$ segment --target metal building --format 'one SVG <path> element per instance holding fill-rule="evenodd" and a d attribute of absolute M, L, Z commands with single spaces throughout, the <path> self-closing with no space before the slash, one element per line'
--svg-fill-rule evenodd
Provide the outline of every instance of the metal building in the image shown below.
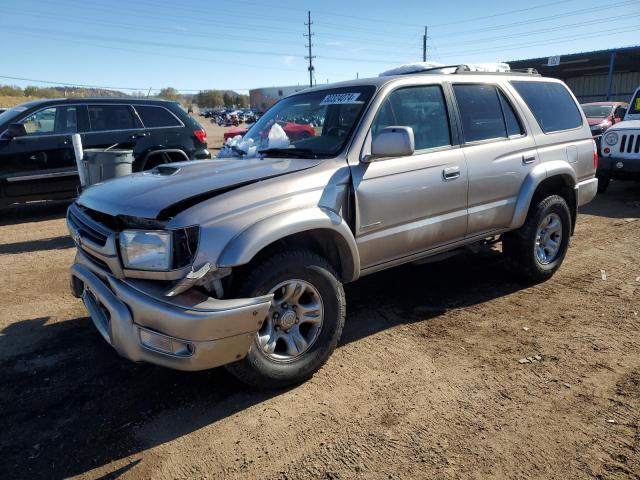
<path fill-rule="evenodd" d="M 305 89 L 309 87 L 298 85 L 296 86 L 266 87 L 264 88 L 251 89 L 249 92 L 251 108 L 255 111 L 264 111 L 281 99 L 292 94 Z"/>
<path fill-rule="evenodd" d="M 610 100 L 628 102 L 636 88 L 640 85 L 640 46 L 629 47 L 523 60 L 507 61 L 512 69 L 534 68 L 544 76 L 561 79 L 568 85 L 581 103 Z"/>

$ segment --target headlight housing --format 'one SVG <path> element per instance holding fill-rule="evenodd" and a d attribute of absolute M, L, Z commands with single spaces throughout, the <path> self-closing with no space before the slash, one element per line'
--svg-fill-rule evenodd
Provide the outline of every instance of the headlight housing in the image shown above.
<path fill-rule="evenodd" d="M 615 132 L 611 132 L 611 133 L 606 134 L 605 139 L 605 143 L 606 143 L 611 146 L 616 144 L 618 141 L 618 136 Z"/>
<path fill-rule="evenodd" d="M 125 268 L 128 269 L 158 271 L 166 271 L 171 269 L 173 256 L 172 251 L 172 233 L 167 231 L 149 230 L 123 230 L 119 236 L 119 243 L 122 260 Z"/>

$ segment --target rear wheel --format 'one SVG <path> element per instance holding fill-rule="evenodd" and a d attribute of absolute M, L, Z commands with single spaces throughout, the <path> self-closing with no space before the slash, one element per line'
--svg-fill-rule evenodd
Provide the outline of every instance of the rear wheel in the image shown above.
<path fill-rule="evenodd" d="M 519 229 L 505 235 L 503 242 L 503 250 L 514 270 L 521 278 L 527 281 L 539 282 L 549 279 L 558 269 L 562 263 L 567 252 L 571 230 L 571 215 L 566 201 L 558 195 L 552 195 L 542 199 L 539 199 L 537 203 L 532 205 L 524 225 Z"/>
<path fill-rule="evenodd" d="M 231 373 L 245 383 L 259 388 L 277 388 L 299 383 L 311 377 L 326 361 L 336 347 L 344 326 L 346 305 L 343 288 L 332 268 L 325 259 L 309 251 L 294 251 L 277 254 L 256 266 L 237 291 L 237 296 L 252 297 L 272 293 L 274 297 L 270 309 L 245 358 L 226 367 Z"/>

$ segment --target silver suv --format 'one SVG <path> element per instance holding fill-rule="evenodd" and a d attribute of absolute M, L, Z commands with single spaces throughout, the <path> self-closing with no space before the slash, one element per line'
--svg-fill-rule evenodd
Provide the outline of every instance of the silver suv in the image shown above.
<path fill-rule="evenodd" d="M 550 278 L 562 263 L 575 225 L 577 209 L 595 197 L 597 156 L 588 123 L 572 94 L 562 82 L 532 74 L 502 73 L 473 73 L 457 67 L 451 74 L 436 70 L 352 81 L 310 89 L 286 98 L 270 109 L 243 137 L 230 138 L 217 160 L 170 164 L 88 188 L 68 210 L 67 224 L 78 249 L 71 271 L 72 291 L 82 298 L 99 333 L 123 357 L 183 370 L 199 370 L 224 365 L 240 379 L 255 386 L 278 387 L 306 380 L 324 364 L 338 343 L 346 317 L 343 284 L 380 270 L 473 246 L 501 241 L 503 252 L 519 275 L 534 283 Z"/>

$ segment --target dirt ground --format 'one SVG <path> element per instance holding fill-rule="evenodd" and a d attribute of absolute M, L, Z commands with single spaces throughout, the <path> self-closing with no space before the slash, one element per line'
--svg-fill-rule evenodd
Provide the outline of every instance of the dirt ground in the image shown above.
<path fill-rule="evenodd" d="M 69 295 L 68 272 L 74 253 L 64 225 L 64 204 L 9 209 L 0 213 L 0 448 L 0 478 L 165 479 L 183 478 L 344 479 L 464 478 L 639 479 L 640 467 L 640 185 L 613 182 L 609 191 L 582 210 L 567 259 L 558 274 L 545 284 L 526 286 L 513 282 L 497 251 L 420 266 L 406 266 L 367 277 L 347 287 L 348 317 L 342 341 L 327 365 L 306 384 L 284 391 L 258 393 L 242 385 L 221 369 L 186 374 L 148 365 L 136 365 L 118 357 L 93 328 L 80 301 Z M 537 355 L 542 360 L 523 364 L 518 359 Z"/>

